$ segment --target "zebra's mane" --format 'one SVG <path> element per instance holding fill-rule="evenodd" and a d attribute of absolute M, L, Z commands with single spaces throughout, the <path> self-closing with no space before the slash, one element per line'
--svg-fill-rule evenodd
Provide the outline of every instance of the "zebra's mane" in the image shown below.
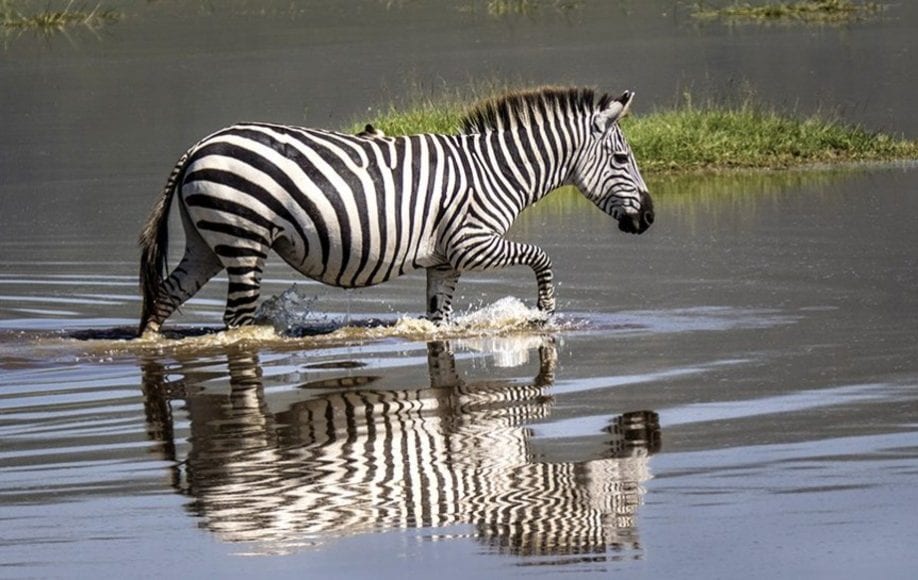
<path fill-rule="evenodd" d="M 551 114 L 572 115 L 586 114 L 605 108 L 615 99 L 607 94 L 602 94 L 597 101 L 595 90 L 588 88 L 562 87 L 542 87 L 537 89 L 511 92 L 483 101 L 473 108 L 461 121 L 462 134 L 482 133 L 509 128 L 515 124 L 528 125 L 531 121 L 533 112 L 540 112 L 542 117 L 545 113 Z"/>

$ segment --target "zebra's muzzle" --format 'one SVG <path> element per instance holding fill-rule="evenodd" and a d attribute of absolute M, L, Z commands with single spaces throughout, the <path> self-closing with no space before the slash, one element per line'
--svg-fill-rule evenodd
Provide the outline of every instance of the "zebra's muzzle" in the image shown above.
<path fill-rule="evenodd" d="M 654 222 L 654 214 L 652 198 L 645 192 L 641 192 L 640 197 L 640 210 L 636 213 L 632 215 L 622 213 L 618 221 L 619 223 L 619 229 L 625 233 L 640 234 L 646 231 Z"/>

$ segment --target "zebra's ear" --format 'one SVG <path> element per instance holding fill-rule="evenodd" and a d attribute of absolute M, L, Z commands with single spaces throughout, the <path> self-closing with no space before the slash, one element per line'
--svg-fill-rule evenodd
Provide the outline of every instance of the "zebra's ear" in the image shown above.
<path fill-rule="evenodd" d="M 630 106 L 634 93 L 630 91 L 625 91 L 621 97 L 610 102 L 608 106 L 594 115 L 593 124 L 594 132 L 604 134 L 612 127 L 612 125 L 626 114 Z"/>
<path fill-rule="evenodd" d="M 623 109 L 619 117 L 620 118 L 626 116 L 629 112 L 631 103 L 635 95 L 634 91 L 625 91 L 622 96 L 616 101 L 622 103 Z"/>

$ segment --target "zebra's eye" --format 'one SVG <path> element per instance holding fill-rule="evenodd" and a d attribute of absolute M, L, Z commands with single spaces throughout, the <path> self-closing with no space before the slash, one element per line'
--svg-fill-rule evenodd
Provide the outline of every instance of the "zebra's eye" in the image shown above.
<path fill-rule="evenodd" d="M 613 160 L 616 164 L 621 165 L 627 164 L 629 160 L 629 155 L 625 152 L 613 152 Z"/>

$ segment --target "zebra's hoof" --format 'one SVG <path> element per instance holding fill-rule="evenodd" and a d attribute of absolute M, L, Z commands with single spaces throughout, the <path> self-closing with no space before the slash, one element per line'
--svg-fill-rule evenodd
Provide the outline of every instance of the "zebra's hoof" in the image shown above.
<path fill-rule="evenodd" d="M 161 336 L 160 329 L 160 325 L 155 323 L 150 323 L 145 327 L 143 331 L 139 333 L 137 338 L 143 340 L 153 340 Z"/>
<path fill-rule="evenodd" d="M 555 310 L 555 299 L 550 299 L 552 300 L 539 301 L 538 306 L 538 310 L 546 316 L 546 318 L 554 314 Z"/>

